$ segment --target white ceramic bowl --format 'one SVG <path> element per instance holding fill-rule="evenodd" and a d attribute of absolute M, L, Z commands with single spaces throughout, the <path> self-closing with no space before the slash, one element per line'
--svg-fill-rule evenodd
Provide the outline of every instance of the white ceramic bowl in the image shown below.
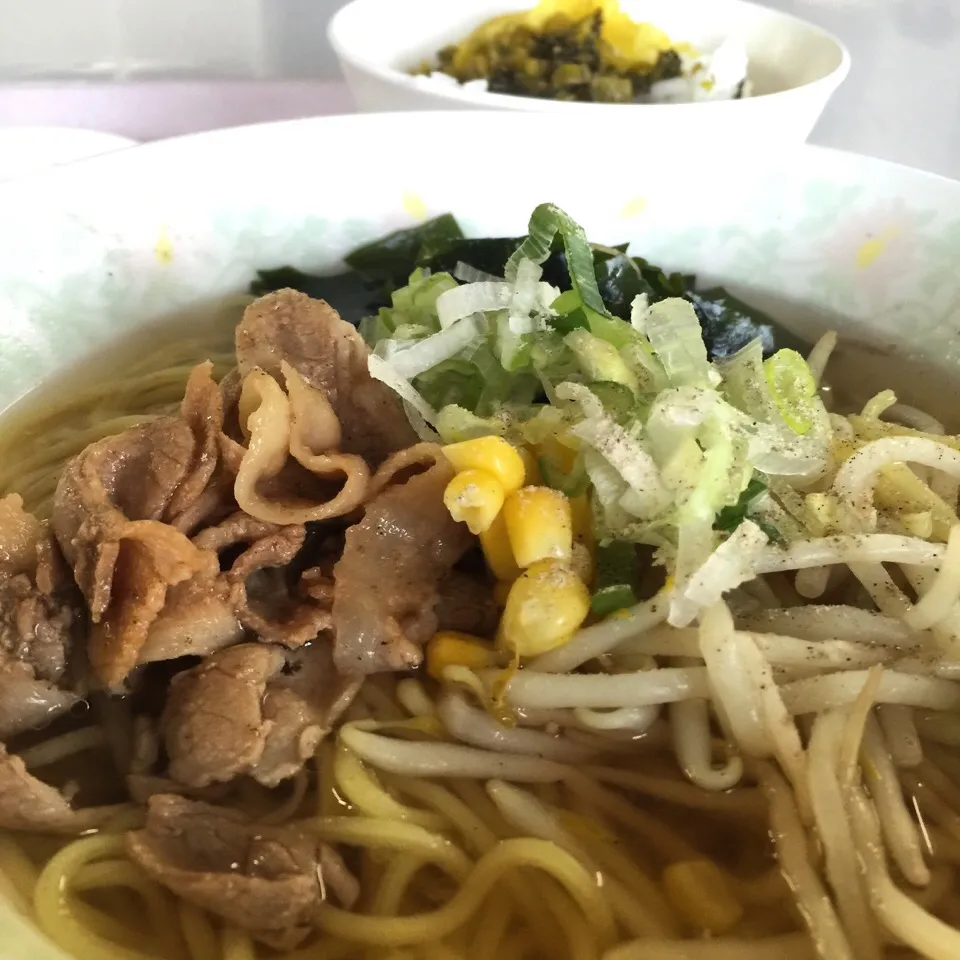
<path fill-rule="evenodd" d="M 652 22 L 676 40 L 708 47 L 729 36 L 743 41 L 750 61 L 749 74 L 756 95 L 745 100 L 678 104 L 584 104 L 496 94 L 450 85 L 429 85 L 407 73 L 443 47 L 466 37 L 473 28 L 497 15 L 534 6 L 532 0 L 355 0 L 332 17 L 327 34 L 359 108 L 364 111 L 443 109 L 500 109 L 551 113 L 566 122 L 564 143 L 577 134 L 577 126 L 589 115 L 601 116 L 611 137 L 629 125 L 642 125 L 649 141 L 693 140 L 711 160 L 715 150 L 748 140 L 761 143 L 803 142 L 849 70 L 849 54 L 841 42 L 830 34 L 799 19 L 741 0 L 622 0 L 622 6 L 635 20 Z"/>
<path fill-rule="evenodd" d="M 745 300 L 767 307 L 812 339 L 828 325 L 838 325 L 846 344 L 831 372 L 855 375 L 872 365 L 880 383 L 936 410 L 954 406 L 960 347 L 960 183 L 880 162 L 813 147 L 752 154 L 749 161 L 723 149 L 706 165 L 699 156 L 647 150 L 644 127 L 620 131 L 612 164 L 599 154 L 590 132 L 566 140 L 563 164 L 518 164 L 514 150 L 481 149 L 490 144 L 547 143 L 556 133 L 556 120 L 546 115 L 444 113 L 355 116 L 299 121 L 204 134 L 133 148 L 0 187 L 0 408 L 125 334 L 167 315 L 245 288 L 256 268 L 289 264 L 305 269 L 334 269 L 353 245 L 431 214 L 453 210 L 472 235 L 521 234 L 533 205 L 549 199 L 567 209 L 597 242 L 631 241 L 636 251 L 665 265 L 729 283 Z M 63 956 L 0 896 L 3 960 L 63 960 Z M 482 147 L 453 154 L 444 145 L 471 142 Z"/>
<path fill-rule="evenodd" d="M 0 181 L 12 179 L 54 166 L 98 155 L 134 145 L 136 141 L 119 135 L 91 130 L 62 127 L 32 126 L 0 127 Z"/>

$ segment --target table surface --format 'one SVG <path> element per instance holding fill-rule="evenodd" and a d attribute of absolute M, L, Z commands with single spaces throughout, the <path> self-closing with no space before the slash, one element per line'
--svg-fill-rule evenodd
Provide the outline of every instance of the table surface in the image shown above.
<path fill-rule="evenodd" d="M 960 84 L 957 77 L 960 60 L 960 2 L 956 0 L 761 0 L 764 4 L 813 22 L 836 34 L 849 48 L 852 60 L 851 75 L 832 100 L 811 137 L 813 142 L 880 157 L 960 179 Z"/>
<path fill-rule="evenodd" d="M 817 23 L 838 35 L 850 48 L 853 64 L 850 76 L 832 100 L 811 138 L 813 142 L 888 159 L 960 179 L 960 84 L 956 75 L 960 57 L 960 0 L 764 0 L 768 5 Z M 35 124 L 79 126 L 145 140 L 252 122 L 352 111 L 350 94 L 339 80 L 314 80 L 214 81 L 159 81 L 135 83 L 41 83 L 0 85 L 0 125 Z"/>

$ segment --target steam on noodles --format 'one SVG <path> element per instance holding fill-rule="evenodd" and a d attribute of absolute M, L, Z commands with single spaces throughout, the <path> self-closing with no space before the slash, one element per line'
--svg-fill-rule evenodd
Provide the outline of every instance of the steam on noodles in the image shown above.
<path fill-rule="evenodd" d="M 545 204 L 497 276 L 485 259 L 392 280 L 392 301 L 355 330 L 323 302 L 286 289 L 227 309 L 233 349 L 218 336 L 168 344 L 85 389 L 9 420 L 0 473 L 0 818 L 0 896 L 69 955 L 82 960 L 369 960 L 555 960 L 887 960 L 960 957 L 960 521 L 957 514 L 960 438 L 886 390 L 857 412 L 827 411 L 819 393 L 837 337 L 828 334 L 804 357 L 756 338 L 722 350 L 697 297 L 614 248 L 591 248 L 567 215 Z M 597 280 L 613 259 L 643 290 L 618 306 Z M 420 258 L 473 248 L 440 222 Z M 376 245 L 352 257 L 363 279 L 385 280 Z"/>

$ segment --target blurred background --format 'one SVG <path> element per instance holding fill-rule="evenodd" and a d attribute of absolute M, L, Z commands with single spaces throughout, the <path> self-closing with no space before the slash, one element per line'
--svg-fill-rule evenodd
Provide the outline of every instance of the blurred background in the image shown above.
<path fill-rule="evenodd" d="M 338 79 L 338 68 L 324 35 L 327 19 L 344 0 L 31 0 L 0 0 L 0 124 L 39 123 L 85 126 L 145 139 L 238 123 L 351 110 L 351 100 Z M 765 0 L 766 5 L 807 18 L 837 34 L 851 49 L 854 68 L 815 130 L 812 141 L 867 153 L 960 178 L 960 0 Z"/>

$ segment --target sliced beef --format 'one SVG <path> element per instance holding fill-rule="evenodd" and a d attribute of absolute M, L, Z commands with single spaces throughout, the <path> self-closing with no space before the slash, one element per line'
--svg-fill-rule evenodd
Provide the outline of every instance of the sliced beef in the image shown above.
<path fill-rule="evenodd" d="M 345 897 L 346 906 L 357 888 L 335 853 L 315 839 L 290 829 L 263 827 L 232 811 L 174 796 L 155 796 L 150 802 L 145 829 L 127 834 L 128 854 L 154 879 L 179 896 L 226 919 L 277 950 L 291 950 L 310 933 L 327 888 Z"/>
<path fill-rule="evenodd" d="M 180 411 L 181 418 L 189 426 L 193 439 L 193 448 L 190 463 L 186 473 L 171 496 L 162 518 L 186 534 L 201 526 L 221 518 L 233 509 L 232 485 L 235 477 L 228 466 L 220 463 L 220 439 L 224 424 L 224 404 L 219 387 L 212 378 L 213 365 L 209 361 L 196 366 L 188 379 Z"/>
<path fill-rule="evenodd" d="M 186 536 L 163 520 L 181 484 L 190 478 L 197 454 L 197 437 L 184 419 L 163 417 L 93 444 L 67 465 L 59 481 L 54 500 L 52 523 L 56 537 L 85 597 L 93 624 L 89 644 L 89 660 L 99 679 L 107 686 L 119 685 L 136 664 L 150 627 L 164 606 L 169 587 L 201 575 L 212 577 L 217 573 L 215 555 L 197 549 Z"/>
<path fill-rule="evenodd" d="M 340 672 L 349 676 L 416 666 L 422 658 L 421 646 L 436 632 L 438 585 L 472 543 L 465 525 L 453 521 L 441 498 L 453 474 L 452 468 L 437 451 L 426 471 L 384 489 L 367 506 L 363 520 L 347 530 L 344 552 L 334 569 L 335 583 L 333 617 L 336 640 L 334 658 Z"/>
<path fill-rule="evenodd" d="M 331 643 L 321 640 L 299 650 L 288 653 L 283 671 L 268 682 L 263 701 L 263 717 L 272 725 L 265 740 L 264 751 L 252 773 L 257 780 L 267 786 L 274 786 L 297 773 L 316 752 L 319 745 L 355 697 L 362 683 L 362 678 L 343 678 L 334 666 Z"/>
<path fill-rule="evenodd" d="M 60 680 L 65 670 L 71 628 L 76 612 L 68 605 L 42 593 L 26 573 L 0 581 L 0 655 L 28 664 L 38 678 L 53 681 Z"/>
<path fill-rule="evenodd" d="M 242 622 L 262 639 L 296 647 L 312 640 L 330 625 L 330 614 L 311 599 L 297 596 L 286 569 L 303 545 L 305 532 L 301 524 L 282 528 L 252 544 L 234 563 L 228 575 L 242 593 L 238 609 Z"/>
<path fill-rule="evenodd" d="M 263 701 L 267 681 L 281 670 L 285 661 L 280 648 L 259 644 L 241 644 L 212 655 L 199 666 L 183 672 L 173 678 L 162 722 L 165 745 L 170 759 L 170 776 L 187 786 L 201 788 L 217 782 L 225 782 L 252 769 L 261 758 L 270 726 L 263 716 Z"/>
<path fill-rule="evenodd" d="M 306 383 L 323 392 L 331 405 L 343 430 L 340 450 L 361 456 L 368 464 L 377 465 L 393 452 L 416 442 L 398 399 L 388 387 L 370 377 L 367 367 L 368 349 L 354 327 L 341 319 L 334 309 L 322 300 L 314 300 L 294 290 L 282 290 L 263 297 L 248 307 L 236 333 L 237 358 L 241 374 L 245 375 L 259 367 L 282 383 L 281 363 L 285 361 L 301 374 Z"/>
<path fill-rule="evenodd" d="M 21 732 L 44 726 L 78 702 L 79 695 L 66 687 L 65 677 L 74 624 L 79 617 L 76 601 L 62 575 L 62 564 L 46 528 L 23 510 L 20 496 L 11 495 L 0 500 L 0 740 L 5 740 Z"/>
<path fill-rule="evenodd" d="M 128 795 L 133 802 L 145 806 L 152 797 L 163 795 L 174 795 L 205 802 L 216 803 L 226 799 L 233 789 L 227 784 L 213 784 L 205 788 L 190 788 L 168 777 L 151 774 L 130 774 L 125 778 Z"/>
<path fill-rule="evenodd" d="M 303 524 L 279 525 L 259 520 L 243 513 L 235 513 L 218 525 L 205 530 L 193 540 L 196 545 L 216 551 L 225 570 L 222 579 L 227 586 L 238 622 L 264 640 L 294 648 L 312 640 L 331 626 L 330 602 L 321 602 L 299 587 L 295 573 L 289 566 L 303 546 L 306 534 Z"/>
<path fill-rule="evenodd" d="M 31 514 L 24 510 L 22 498 L 16 494 L 11 494 L 0 499 L 0 576 L 7 577 L 34 571 L 38 564 L 38 545 L 44 537 L 44 526 Z"/>
<path fill-rule="evenodd" d="M 440 446 L 434 443 L 422 442 L 396 452 L 380 465 L 371 479 L 368 491 L 368 500 L 372 500 L 389 487 L 401 484 L 412 477 L 425 472 L 435 465 L 448 463 Z"/>
<path fill-rule="evenodd" d="M 499 611 L 493 599 L 491 587 L 483 578 L 452 570 L 438 585 L 438 597 L 435 609 L 438 629 L 456 631 L 483 637 L 493 636 L 499 622 Z"/>
<path fill-rule="evenodd" d="M 299 772 L 359 689 L 359 682 L 341 678 L 333 664 L 329 642 L 321 641 L 292 653 L 264 644 L 242 644 L 223 651 L 174 678 L 161 724 L 172 778 L 190 788 L 199 789 L 247 774 L 270 788 Z"/>
<path fill-rule="evenodd" d="M 335 583 L 332 573 L 333 563 L 328 569 L 323 567 L 310 567 L 301 574 L 298 586 L 302 595 L 307 596 L 328 609 L 332 607 L 335 588 Z"/>
<path fill-rule="evenodd" d="M 224 575 L 212 576 L 199 576 L 168 588 L 163 607 L 149 628 L 144 644 L 138 655 L 139 664 L 188 656 L 206 656 L 242 639 L 243 626 L 237 613 L 241 600 L 240 593 Z"/>
<path fill-rule="evenodd" d="M 275 378 L 260 369 L 254 369 L 244 378 L 238 408 L 240 423 L 248 439 L 240 457 L 233 494 L 242 510 L 253 517 L 282 525 L 325 520 L 351 513 L 362 503 L 366 495 L 369 473 L 366 463 L 360 456 L 335 450 L 340 438 L 340 426 L 325 395 L 305 382 L 295 369 L 283 361 L 280 368 L 288 393 Z"/>
<path fill-rule="evenodd" d="M 126 784 L 129 796 L 135 803 L 146 805 L 151 797 L 162 794 L 176 795 L 213 803 L 223 800 L 233 788 L 227 784 L 213 784 L 204 788 L 190 788 L 160 773 L 158 769 L 162 763 L 159 724 L 150 717 L 140 715 L 132 720 L 133 743 L 128 765 L 116 767 L 127 771 Z"/>
<path fill-rule="evenodd" d="M 84 810 L 74 810 L 69 801 L 61 792 L 30 774 L 19 756 L 7 753 L 6 748 L 0 742 L 0 828 L 55 834 L 79 834 L 102 825 L 107 818 L 116 812 L 116 808 L 92 808 Z"/>
<path fill-rule="evenodd" d="M 258 520 L 241 511 L 236 511 L 216 525 L 208 527 L 194 536 L 193 543 L 201 549 L 214 551 L 219 555 L 225 554 L 237 547 L 245 547 L 263 538 L 276 533 L 281 527 L 274 523 Z M 220 565 L 228 568 L 230 563 Z M 242 552 L 238 550 L 236 555 Z"/>

